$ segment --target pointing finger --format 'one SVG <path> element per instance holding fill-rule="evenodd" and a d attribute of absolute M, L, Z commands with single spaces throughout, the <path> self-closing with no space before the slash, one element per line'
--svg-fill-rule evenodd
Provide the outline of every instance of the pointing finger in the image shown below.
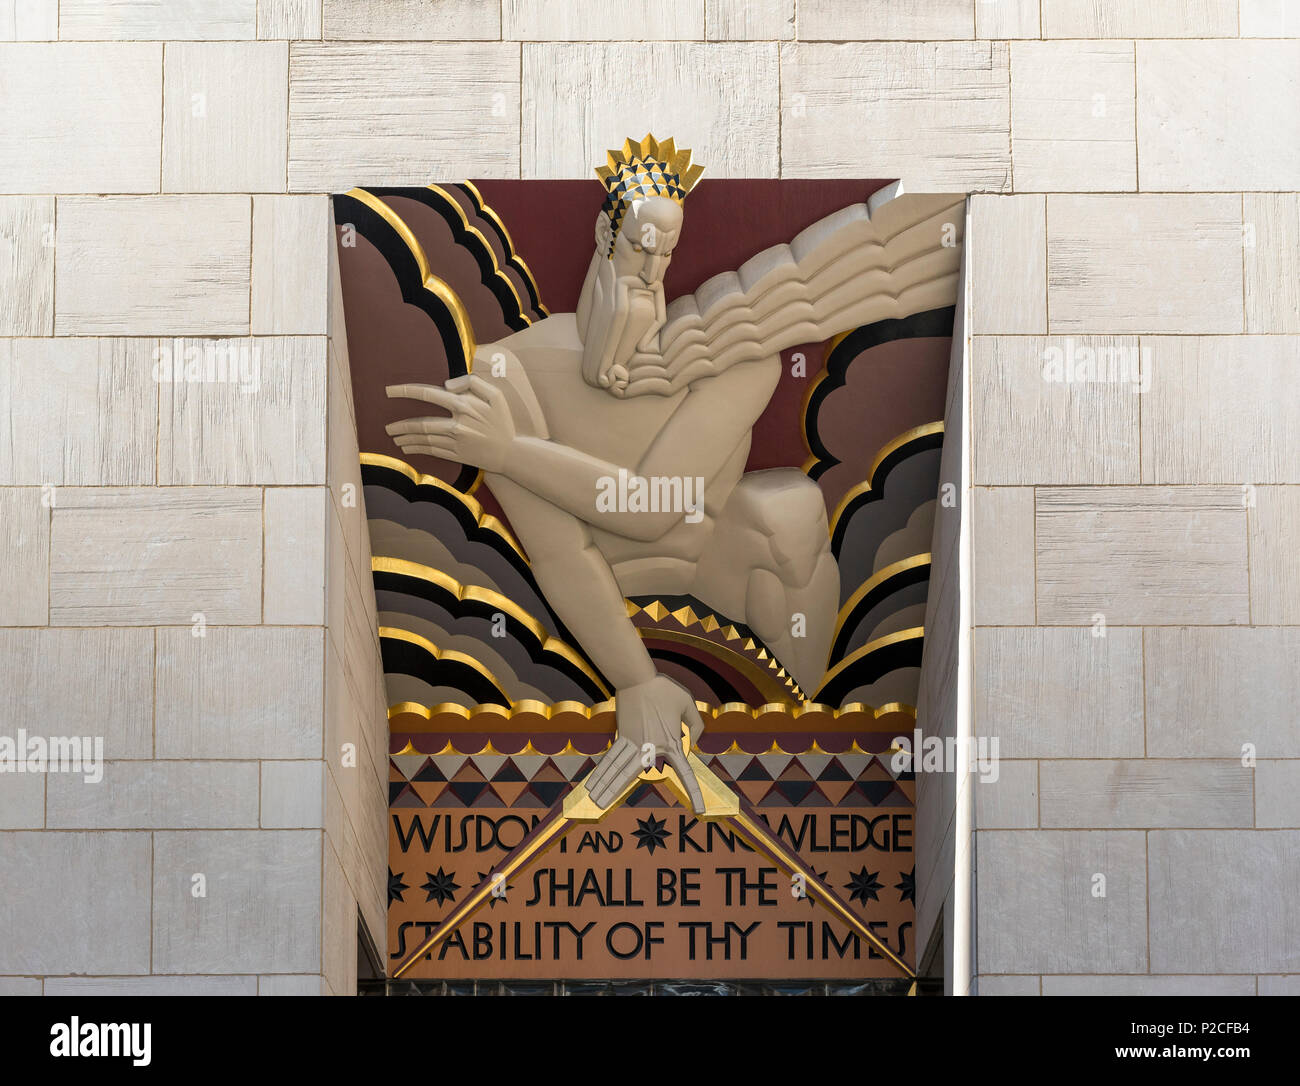
<path fill-rule="evenodd" d="M 388 435 L 396 437 L 409 435 L 432 434 L 449 434 L 455 431 L 456 419 L 441 417 L 422 417 L 405 419 L 389 424 L 385 428 Z"/>
<path fill-rule="evenodd" d="M 465 463 L 465 458 L 457 452 L 455 448 L 449 445 L 445 446 L 423 445 L 409 445 L 402 448 L 407 455 L 425 455 L 460 463 Z"/>
<path fill-rule="evenodd" d="M 404 384 L 385 387 L 389 398 L 408 398 L 438 405 L 450 410 L 456 409 L 459 405 L 460 398 L 454 390 L 433 385 L 423 384 Z"/>
<path fill-rule="evenodd" d="M 502 393 L 498 386 L 475 373 L 469 377 L 469 387 L 472 392 L 490 403 L 494 403 L 500 400 Z"/>
<path fill-rule="evenodd" d="M 674 745 L 665 752 L 666 759 L 676 772 L 678 777 L 686 791 L 694 811 L 698 814 L 703 814 L 705 810 L 705 804 L 700 787 L 687 758 L 678 745 Z"/>
<path fill-rule="evenodd" d="M 607 808 L 612 804 L 630 781 L 637 776 L 639 769 L 635 759 L 635 754 L 631 753 L 620 759 L 619 771 L 608 779 L 592 796 L 593 801 L 602 808 Z"/>
<path fill-rule="evenodd" d="M 598 805 L 604 807 L 614 797 L 610 794 L 612 782 L 618 782 L 621 770 L 633 761 L 636 753 L 636 747 L 627 738 L 618 738 L 593 772 L 588 785 L 589 794 Z"/>

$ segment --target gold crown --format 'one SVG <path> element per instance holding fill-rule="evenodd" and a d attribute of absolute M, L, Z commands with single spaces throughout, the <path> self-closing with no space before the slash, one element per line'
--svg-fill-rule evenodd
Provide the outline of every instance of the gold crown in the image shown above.
<path fill-rule="evenodd" d="M 704 171 L 704 166 L 691 165 L 691 150 L 676 148 L 672 138 L 659 143 L 648 133 L 638 144 L 627 138 L 621 150 L 607 151 L 607 165 L 596 167 L 595 174 L 607 189 L 603 209 L 609 218 L 616 238 L 628 208 L 634 201 L 653 196 L 667 197 L 681 205 Z"/>

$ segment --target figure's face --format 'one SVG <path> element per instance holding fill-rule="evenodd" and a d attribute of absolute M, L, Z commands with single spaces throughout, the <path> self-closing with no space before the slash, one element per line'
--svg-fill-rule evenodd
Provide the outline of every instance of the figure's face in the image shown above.
<path fill-rule="evenodd" d="M 625 217 L 614 244 L 612 259 L 616 276 L 620 278 L 638 277 L 649 287 L 661 285 L 681 230 L 683 215 L 681 206 L 673 200 L 663 197 L 650 197 L 634 203 Z"/>

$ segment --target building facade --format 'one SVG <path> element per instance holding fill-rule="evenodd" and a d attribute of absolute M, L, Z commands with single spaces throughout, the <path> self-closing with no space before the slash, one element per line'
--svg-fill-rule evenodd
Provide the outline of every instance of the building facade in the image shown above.
<path fill-rule="evenodd" d="M 960 767 L 917 780 L 917 945 L 934 949 L 925 971 L 959 994 L 1300 992 L 1300 788 L 1300 565 L 1300 120 L 1281 108 L 1300 92 L 1300 8 L 1283 0 L 1094 3 L 1090 0 L 688 0 L 636 3 L 449 0 L 225 0 L 164 8 L 138 0 L 9 0 L 0 12 L 0 541 L 7 578 L 0 600 L 0 725 L 10 734 L 103 738 L 103 784 L 56 772 L 0 775 L 0 858 L 11 925 L 0 945 L 0 990 L 12 993 L 354 993 L 358 983 L 358 918 L 379 943 L 387 929 L 388 719 L 329 195 L 361 182 L 418 186 L 440 178 L 583 178 L 613 140 L 654 127 L 691 146 L 716 178 L 898 177 L 910 191 L 969 194 L 962 360 L 950 389 L 944 475 L 961 499 L 937 530 L 927 643 L 946 647 L 928 663 L 920 722 L 933 734 L 999 741 L 997 782 Z"/>

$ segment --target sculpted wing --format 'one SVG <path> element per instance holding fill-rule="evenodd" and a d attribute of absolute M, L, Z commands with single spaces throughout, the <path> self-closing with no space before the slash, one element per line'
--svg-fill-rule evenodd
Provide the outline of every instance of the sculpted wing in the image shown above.
<path fill-rule="evenodd" d="M 694 294 L 677 298 L 666 307 L 666 322 L 659 335 L 661 359 L 641 356 L 632 368 L 629 391 L 674 391 L 702 377 L 714 375 L 738 363 L 762 359 L 802 343 L 819 342 L 863 324 L 900 317 L 950 304 L 959 274 L 965 199 L 948 195 L 904 196 L 897 182 L 875 194 L 867 203 L 850 205 L 805 229 L 791 242 L 760 251 L 737 270 L 709 278 Z"/>

